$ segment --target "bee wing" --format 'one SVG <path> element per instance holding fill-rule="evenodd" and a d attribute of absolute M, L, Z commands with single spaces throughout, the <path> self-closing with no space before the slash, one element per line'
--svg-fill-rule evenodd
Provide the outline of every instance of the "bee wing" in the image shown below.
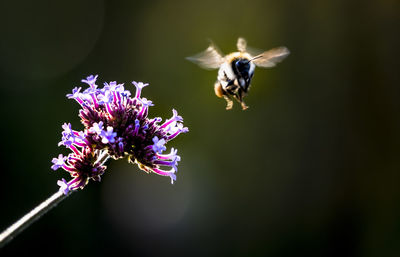
<path fill-rule="evenodd" d="M 247 41 L 243 38 L 239 37 L 237 43 L 237 49 L 241 52 L 246 52 L 247 46 Z"/>
<path fill-rule="evenodd" d="M 219 68 L 224 61 L 224 58 L 222 54 L 216 46 L 212 43 L 211 43 L 209 47 L 204 51 L 200 53 L 190 57 L 186 57 L 186 59 L 194 63 L 199 65 L 201 67 L 207 69 L 215 69 Z"/>
<path fill-rule="evenodd" d="M 253 59 L 253 63 L 260 67 L 268 68 L 269 67 L 273 67 L 278 63 L 280 62 L 290 54 L 289 50 L 285 47 L 277 47 L 259 54 L 260 57 L 254 56 L 258 58 Z"/>

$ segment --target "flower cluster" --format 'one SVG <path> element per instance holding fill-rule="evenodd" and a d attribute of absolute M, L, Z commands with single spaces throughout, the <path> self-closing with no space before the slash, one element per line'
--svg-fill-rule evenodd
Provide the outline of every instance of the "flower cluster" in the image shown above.
<path fill-rule="evenodd" d="M 96 85 L 97 75 L 87 77 L 83 82 L 90 86 L 82 91 L 81 87 L 74 88 L 68 98 L 76 100 L 81 106 L 79 113 L 84 130 L 80 131 L 73 130 L 70 123 L 62 125 L 62 139 L 59 145 L 63 145 L 73 151 L 67 156 L 60 155 L 52 160 L 52 170 L 61 168 L 70 173 L 73 178 L 69 183 L 65 180 L 58 181 L 61 190 L 67 195 L 69 191 L 82 188 L 88 183 L 89 179 L 99 181 L 106 168 L 104 164 L 108 158 L 118 159 L 127 157 L 129 162 L 138 164 L 139 168 L 148 173 L 152 172 L 164 176 L 169 176 L 172 184 L 176 177 L 177 166 L 180 159 L 176 149 L 172 148 L 169 154 L 162 154 L 166 149 L 165 144 L 180 134 L 189 131 L 182 123 L 183 119 L 173 109 L 173 116 L 161 124 L 162 119 L 158 117 L 152 119 L 148 119 L 148 108 L 153 105 L 151 101 L 140 96 L 142 89 L 148 85 L 141 82 L 132 82 L 137 91 L 133 97 L 129 90 L 125 90 L 124 85 L 116 82 L 105 83 L 102 89 Z"/>

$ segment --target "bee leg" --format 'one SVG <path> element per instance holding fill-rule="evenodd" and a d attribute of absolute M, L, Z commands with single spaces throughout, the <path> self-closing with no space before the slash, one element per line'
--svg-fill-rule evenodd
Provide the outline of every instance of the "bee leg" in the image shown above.
<path fill-rule="evenodd" d="M 242 110 L 245 110 L 249 108 L 244 102 L 244 101 L 241 102 Z"/>
<path fill-rule="evenodd" d="M 245 110 L 249 108 L 245 103 L 243 100 L 245 94 L 244 91 L 241 91 L 240 94 L 240 101 L 242 108 L 242 110 Z"/>
<path fill-rule="evenodd" d="M 226 101 L 227 103 L 226 110 L 231 110 L 233 105 L 233 103 L 232 99 L 230 99 L 227 95 L 223 95 L 223 97 Z"/>
<path fill-rule="evenodd" d="M 241 90 L 236 94 L 235 95 L 235 99 L 241 104 L 242 110 L 245 110 L 249 108 L 245 103 L 243 100 L 244 96 L 245 96 L 245 92 L 242 90 Z"/>
<path fill-rule="evenodd" d="M 229 97 L 223 88 L 221 84 L 217 81 L 214 85 L 214 89 L 216 96 L 221 98 L 222 96 L 226 101 L 227 103 L 226 110 L 228 110 L 232 109 L 233 103 L 232 99 Z"/>

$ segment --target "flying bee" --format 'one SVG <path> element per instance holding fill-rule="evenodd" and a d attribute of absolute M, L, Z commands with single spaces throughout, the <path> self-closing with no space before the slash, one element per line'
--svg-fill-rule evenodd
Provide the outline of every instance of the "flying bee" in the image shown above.
<path fill-rule="evenodd" d="M 243 38 L 238 38 L 237 45 L 238 52 L 234 52 L 224 56 L 216 46 L 212 42 L 206 50 L 194 56 L 185 58 L 191 61 L 206 69 L 215 69 L 219 68 L 218 73 L 217 80 L 214 85 L 214 90 L 217 97 L 223 97 L 227 103 L 226 109 L 228 110 L 232 109 L 233 103 L 232 97 L 240 103 L 243 110 L 247 109 L 249 107 L 244 103 L 243 98 L 247 95 L 254 72 L 256 66 L 266 68 L 274 67 L 279 62 L 289 55 L 289 50 L 285 47 L 279 47 L 263 52 L 257 54 L 247 48 L 247 41 Z"/>

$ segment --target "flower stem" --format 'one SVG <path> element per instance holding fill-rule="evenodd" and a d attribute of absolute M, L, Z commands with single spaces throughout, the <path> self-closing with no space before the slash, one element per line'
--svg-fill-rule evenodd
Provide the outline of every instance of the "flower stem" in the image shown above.
<path fill-rule="evenodd" d="M 63 190 L 59 190 L 24 216 L 0 234 L 0 249 L 9 242 L 26 228 L 32 224 L 41 217 L 47 212 L 54 207 L 59 203 L 70 195 L 77 190 L 72 190 L 65 194 L 64 195 Z M 99 156 L 95 163 L 101 162 L 101 165 L 104 165 L 105 163 L 110 157 L 106 151 L 102 151 Z"/>
<path fill-rule="evenodd" d="M 48 211 L 54 207 L 60 202 L 66 198 L 75 191 L 70 191 L 66 196 L 61 190 L 58 191 L 50 197 L 28 213 L 8 228 L 0 234 L 0 248 L 2 247 L 10 241 L 35 221 L 38 219 Z"/>

